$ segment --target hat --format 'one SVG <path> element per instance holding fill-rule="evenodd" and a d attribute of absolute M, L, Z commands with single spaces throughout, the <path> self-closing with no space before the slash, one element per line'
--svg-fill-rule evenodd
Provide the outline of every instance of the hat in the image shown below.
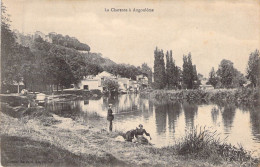
<path fill-rule="evenodd" d="M 141 124 L 139 124 L 139 127 L 143 127 L 143 125 Z"/>

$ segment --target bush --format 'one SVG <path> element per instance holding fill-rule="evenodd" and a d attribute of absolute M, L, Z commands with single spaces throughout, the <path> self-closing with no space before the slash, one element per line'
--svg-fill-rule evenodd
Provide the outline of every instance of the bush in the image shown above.
<path fill-rule="evenodd" d="M 248 162 L 251 164 L 257 164 L 258 160 L 252 158 L 252 156 L 245 150 L 244 150 L 242 146 L 238 147 L 233 146 L 230 144 L 226 144 L 225 139 L 221 140 L 217 133 L 205 128 L 199 128 L 195 127 L 195 128 L 188 130 L 183 138 L 180 139 L 172 148 L 177 154 L 182 155 L 189 155 L 195 158 L 210 159 L 222 159 L 227 161 L 231 161 Z"/>

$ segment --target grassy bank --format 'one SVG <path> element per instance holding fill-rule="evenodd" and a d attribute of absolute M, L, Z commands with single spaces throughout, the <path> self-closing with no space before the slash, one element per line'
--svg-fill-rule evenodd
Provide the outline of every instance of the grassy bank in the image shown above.
<path fill-rule="evenodd" d="M 174 146 L 162 148 L 156 148 L 152 146 L 141 145 L 134 143 L 117 141 L 115 138 L 121 133 L 117 132 L 108 132 L 104 129 L 106 121 L 104 117 L 104 125 L 98 125 L 84 124 L 79 121 L 74 121 L 69 118 L 63 118 L 45 111 L 42 107 L 27 108 L 22 106 L 11 107 L 8 103 L 4 103 L 5 110 L 1 110 L 1 149 L 2 165 L 7 166 L 70 166 L 206 166 L 246 166 L 250 165 L 257 166 L 257 162 L 251 159 L 226 159 L 223 157 L 233 157 L 228 155 L 234 155 L 234 149 L 229 148 L 229 151 L 224 151 L 222 156 L 221 152 L 214 151 L 220 149 L 221 143 L 215 143 L 220 145 L 214 147 L 214 142 L 210 143 L 208 135 L 213 136 L 203 131 L 188 133 L 183 139 L 178 142 Z M 226 149 L 228 145 L 224 145 Z"/>
<path fill-rule="evenodd" d="M 209 101 L 214 102 L 222 102 L 243 103 L 248 105 L 249 104 L 259 104 L 260 100 L 259 102 L 260 90 L 258 89 L 242 88 L 240 89 L 225 89 L 203 90 L 175 90 L 159 90 L 147 91 L 141 92 L 141 96 L 146 97 L 159 101 L 168 101 L 181 100 L 185 100 L 193 102 Z"/>
<path fill-rule="evenodd" d="M 226 161 L 236 163 L 241 166 L 257 166 L 258 162 L 260 161 L 255 158 L 252 158 L 250 152 L 246 151 L 242 146 L 238 147 L 232 145 L 225 142 L 225 140 L 219 138 L 217 133 L 206 128 L 201 128 L 196 127 L 190 130 L 185 133 L 187 134 L 177 141 L 176 141 L 175 145 L 171 146 L 165 147 L 161 149 L 151 150 L 154 151 L 162 151 L 171 152 L 176 155 L 181 155 L 186 158 L 197 159 L 205 159 L 213 164 L 219 165 L 221 162 Z"/>

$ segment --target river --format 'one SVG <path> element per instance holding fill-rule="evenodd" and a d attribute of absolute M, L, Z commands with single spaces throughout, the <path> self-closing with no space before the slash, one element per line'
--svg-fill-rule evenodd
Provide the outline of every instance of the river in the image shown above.
<path fill-rule="evenodd" d="M 232 104 L 221 105 L 211 104 L 191 104 L 187 102 L 179 102 L 155 103 L 148 99 L 142 98 L 137 94 L 127 94 L 116 97 L 102 97 L 97 100 L 78 100 L 62 102 L 49 102 L 46 107 L 48 111 L 52 112 L 60 116 L 80 120 L 86 124 L 90 123 L 95 126 L 101 126 L 105 129 L 104 123 L 106 120 L 108 105 L 113 104 L 112 108 L 115 118 L 113 122 L 113 131 L 127 131 L 135 128 L 142 123 L 146 131 L 150 133 L 152 138 L 151 142 L 154 146 L 159 147 L 172 145 L 184 135 L 186 130 L 196 127 L 205 127 L 210 130 L 213 131 L 217 130 L 221 139 L 226 138 L 225 141 L 237 146 L 241 145 L 246 149 L 252 151 L 255 156 L 260 157 L 260 115 L 259 111 L 253 111 L 253 109 L 243 108 L 239 108 Z"/>

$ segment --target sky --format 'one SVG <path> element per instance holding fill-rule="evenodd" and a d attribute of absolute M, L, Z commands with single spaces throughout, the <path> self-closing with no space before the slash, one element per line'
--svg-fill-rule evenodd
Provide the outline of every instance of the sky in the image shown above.
<path fill-rule="evenodd" d="M 163 49 L 164 53 L 168 50 L 172 50 L 173 54 L 173 58 L 178 66 L 182 67 L 183 62 L 182 57 L 190 52 L 192 56 L 193 63 L 197 68 L 197 72 L 203 74 L 206 78 L 213 66 L 216 70 L 222 59 L 226 59 L 230 60 L 234 63 L 234 67 L 245 74 L 249 54 L 256 49 L 260 49 L 260 0 L 237 1 L 233 0 L 224 1 L 208 0 L 175 0 L 171 1 L 167 0 L 161 0 L 157 1 L 153 0 L 120 0 L 104 1 L 84 0 L 33 0 L 2 0 L 5 6 L 12 22 L 10 27 L 24 33 L 33 33 L 36 31 L 40 31 L 46 34 L 50 32 L 54 32 L 75 37 L 84 43 L 88 44 L 91 48 L 91 52 L 97 52 L 117 63 L 124 63 L 139 66 L 145 62 L 151 67 L 153 67 L 155 48 Z M 153 12 L 133 12 L 133 8 L 142 9 L 146 8 L 153 9 Z M 127 9 L 129 12 L 112 12 L 110 8 L 121 9 Z M 109 8 L 109 12 L 104 10 Z"/>

